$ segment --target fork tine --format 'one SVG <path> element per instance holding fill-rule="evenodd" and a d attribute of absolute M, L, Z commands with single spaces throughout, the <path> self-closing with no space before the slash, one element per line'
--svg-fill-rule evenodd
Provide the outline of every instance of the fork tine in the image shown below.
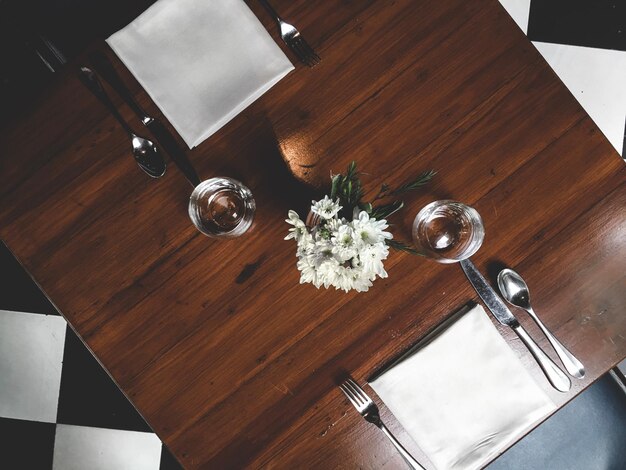
<path fill-rule="evenodd" d="M 365 394 L 363 390 L 353 379 L 350 378 L 346 380 L 352 388 L 361 396 L 365 396 Z"/>
<path fill-rule="evenodd" d="M 300 40 L 296 38 L 296 39 L 292 40 L 290 44 L 290 47 L 292 50 L 296 55 L 301 62 L 310 67 L 312 65 L 311 64 L 305 52 L 301 46 Z"/>
<path fill-rule="evenodd" d="M 312 67 L 320 61 L 319 57 L 303 38 L 299 35 L 291 40 L 289 45 L 292 50 L 298 57 L 301 61 L 310 67 Z"/>
<path fill-rule="evenodd" d="M 307 60 L 310 59 L 310 54 L 308 49 L 307 48 L 306 41 L 303 40 L 301 36 L 300 35 L 297 39 L 296 37 L 295 43 L 301 53 Z"/>
<path fill-rule="evenodd" d="M 307 42 L 304 38 L 300 37 L 301 43 L 301 45 L 307 56 L 312 62 L 317 63 L 320 61 L 319 57 L 313 49 Z"/>
<path fill-rule="evenodd" d="M 355 408 L 359 409 L 359 405 L 357 401 L 355 399 L 352 392 L 346 387 L 345 383 L 339 386 L 342 391 L 346 396 Z"/>
<path fill-rule="evenodd" d="M 361 401 L 365 404 L 369 403 L 370 399 L 369 398 L 358 384 L 357 384 L 351 379 L 347 379 L 346 382 L 351 389 Z"/>
<path fill-rule="evenodd" d="M 344 383 L 344 386 L 349 392 L 358 405 L 361 406 L 365 405 L 365 403 L 361 395 L 354 388 L 347 379 Z"/>
<path fill-rule="evenodd" d="M 303 39 L 302 40 L 302 47 L 307 56 L 308 60 L 314 65 L 315 65 L 320 62 L 320 58 L 319 57 L 307 42 Z"/>
<path fill-rule="evenodd" d="M 346 397 L 352 401 L 352 395 L 350 391 L 349 391 L 344 383 L 343 383 L 339 385 L 339 387 L 342 391 Z"/>

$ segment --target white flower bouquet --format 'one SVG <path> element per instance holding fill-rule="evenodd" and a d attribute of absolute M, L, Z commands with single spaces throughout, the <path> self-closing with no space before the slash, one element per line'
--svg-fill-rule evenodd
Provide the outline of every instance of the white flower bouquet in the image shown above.
<path fill-rule="evenodd" d="M 398 201 L 374 207 L 376 201 L 415 189 L 427 183 L 435 175 L 433 171 L 424 172 L 415 180 L 394 190 L 384 183 L 371 204 L 362 201 L 363 193 L 356 169 L 356 162 L 351 162 L 345 175 L 336 175 L 332 177 L 331 195 L 317 201 L 313 201 L 306 224 L 294 210 L 289 211 L 287 222 L 292 225 L 285 239 L 294 239 L 297 244 L 297 266 L 301 274 L 300 283 L 312 283 L 316 288 L 332 286 L 345 291 L 366 292 L 377 277 L 384 278 L 388 276 L 384 268 L 383 262 L 388 256 L 390 247 L 415 254 L 415 250 L 404 244 L 393 240 L 392 234 L 386 230 L 389 226 L 385 218 L 402 208 L 404 202 Z"/>

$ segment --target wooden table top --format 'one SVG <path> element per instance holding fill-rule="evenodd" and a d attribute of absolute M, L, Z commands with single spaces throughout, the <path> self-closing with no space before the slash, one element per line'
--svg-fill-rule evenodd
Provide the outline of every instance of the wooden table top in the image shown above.
<path fill-rule="evenodd" d="M 126 136 L 101 104 L 79 83 L 73 63 L 38 104 L 0 132 L 0 235 L 158 434 L 186 467 L 368 468 L 401 467 L 402 461 L 380 432 L 360 418 L 335 385 L 348 372 L 363 384 L 367 377 L 476 295 L 459 268 L 392 251 L 386 265 L 390 278 L 377 281 L 367 294 L 319 290 L 299 283 L 293 241 L 284 241 L 286 212 L 292 208 L 304 215 L 312 197 L 325 188 L 331 171 L 342 172 L 350 160 L 358 160 L 365 186 L 375 189 L 384 181 L 395 185 L 428 168 L 439 172 L 430 187 L 408 199 L 402 214 L 391 218 L 396 238 L 410 240 L 411 221 L 420 207 L 435 199 L 454 198 L 477 207 L 486 225 L 485 243 L 473 260 L 490 277 L 504 264 L 523 274 L 531 288 L 536 309 L 550 329 L 587 365 L 587 376 L 564 395 L 552 390 L 524 348 L 506 331 L 502 331 L 533 375 L 560 407 L 626 356 L 625 219 L 624 164 L 605 138 L 496 0 L 430 2 L 410 0 L 338 1 L 275 0 L 277 9 L 300 28 L 324 60 L 314 70 L 298 65 L 295 71 L 189 155 L 202 176 L 235 176 L 253 190 L 258 208 L 252 231 L 237 240 L 212 240 L 195 231 L 187 216 L 190 186 L 172 164 L 163 179 L 151 180 L 135 167 Z M 141 104 L 158 117 L 161 113 L 117 60 L 118 67 Z M 420 451 L 384 408 L 391 429 L 422 460 Z M 554 359 L 553 350 L 525 315 L 519 319 Z M 274 27 L 255 1 L 250 5 L 277 39 Z M 125 105 L 121 112 L 139 130 L 139 124 Z"/>

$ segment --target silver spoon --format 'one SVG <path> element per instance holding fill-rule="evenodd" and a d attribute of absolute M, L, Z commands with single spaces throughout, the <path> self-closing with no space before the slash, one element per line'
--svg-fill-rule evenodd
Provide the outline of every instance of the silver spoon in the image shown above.
<path fill-rule="evenodd" d="M 131 139 L 133 150 L 133 155 L 139 167 L 150 176 L 156 178 L 163 176 L 166 170 L 166 165 L 163 157 L 153 142 L 135 134 L 119 113 L 109 98 L 95 73 L 87 67 L 81 67 L 79 77 L 81 81 L 109 110 L 122 127 L 127 133 Z"/>
<path fill-rule="evenodd" d="M 528 286 L 519 274 L 510 269 L 504 269 L 499 273 L 497 281 L 502 295 L 510 304 L 518 307 L 527 311 L 543 332 L 556 352 L 566 369 L 573 377 L 579 378 L 583 378 L 585 374 L 585 370 L 583 364 L 553 336 L 536 314 L 531 306 Z"/>

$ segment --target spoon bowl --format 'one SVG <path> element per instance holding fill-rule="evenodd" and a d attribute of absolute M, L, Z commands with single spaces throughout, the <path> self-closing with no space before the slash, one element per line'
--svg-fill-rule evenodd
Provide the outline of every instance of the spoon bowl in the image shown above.
<path fill-rule="evenodd" d="M 133 133 L 131 139 L 133 151 L 133 155 L 137 163 L 143 171 L 153 178 L 158 178 L 164 175 L 166 168 L 165 162 L 162 156 L 153 142 L 137 135 Z"/>
<path fill-rule="evenodd" d="M 526 310 L 530 308 L 530 298 L 528 286 L 518 273 L 510 269 L 503 269 L 498 275 L 497 282 L 500 290 L 503 296 L 510 304 Z"/>

